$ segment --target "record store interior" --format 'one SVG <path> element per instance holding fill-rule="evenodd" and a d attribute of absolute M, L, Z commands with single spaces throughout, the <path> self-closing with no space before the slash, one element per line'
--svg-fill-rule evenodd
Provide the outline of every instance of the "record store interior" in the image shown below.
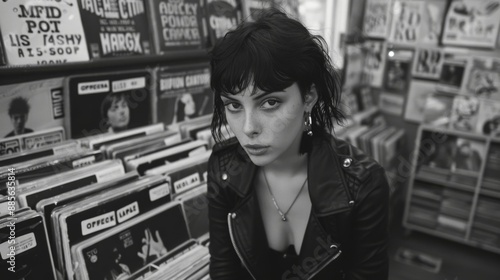
<path fill-rule="evenodd" d="M 332 137 L 353 146 L 383 167 L 388 186 L 386 255 L 388 266 L 387 277 L 343 273 L 345 279 L 438 280 L 498 280 L 500 270 L 500 0 L 81 0 L 2 0 L 0 6 L 0 280 L 220 279 L 211 273 L 209 201 L 211 158 L 216 141 L 211 129 L 218 98 L 211 86 L 210 54 L 217 42 L 241 23 L 258 21 L 262 11 L 278 10 L 305 26 L 313 36 L 321 36 L 338 75 L 339 108 L 347 118 L 342 124 L 333 123 Z M 230 129 L 222 130 L 225 140 L 239 135 Z M 247 268 L 253 279 L 273 280 L 254 276 L 241 257 L 241 270 Z M 285 278 L 279 279 L 341 279 L 303 277 Z M 276 209 L 284 217 L 271 193 Z M 358 214 L 355 203 L 352 218 Z"/>

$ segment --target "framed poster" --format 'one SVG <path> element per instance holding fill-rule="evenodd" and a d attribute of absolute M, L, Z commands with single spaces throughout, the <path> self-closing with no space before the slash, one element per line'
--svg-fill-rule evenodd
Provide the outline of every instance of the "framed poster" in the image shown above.
<path fill-rule="evenodd" d="M 0 18 L 0 25 L 6 58 L 9 65 L 37 65 L 54 64 L 89 60 L 86 40 L 78 8 L 72 1 L 64 1 L 42 0 L 37 1 L 27 0 L 17 1 L 0 1 L 0 10 L 2 14 Z"/>
<path fill-rule="evenodd" d="M 390 30 L 391 8 L 392 1 L 384 0 L 367 0 L 365 7 L 365 12 L 363 20 L 363 31 L 366 36 L 369 37 L 383 38 L 384 40 L 388 35 Z"/>
<path fill-rule="evenodd" d="M 475 47 L 483 47 L 494 48 L 497 41 L 500 23 L 500 0 L 453 0 L 448 10 L 443 31 L 442 42 L 444 44 Z"/>
<path fill-rule="evenodd" d="M 432 47 L 430 48 L 424 47 L 417 48 L 415 58 L 413 63 L 412 74 L 413 77 L 421 78 L 434 79 L 439 79 L 443 65 L 444 57 L 444 51 L 441 49 Z"/>

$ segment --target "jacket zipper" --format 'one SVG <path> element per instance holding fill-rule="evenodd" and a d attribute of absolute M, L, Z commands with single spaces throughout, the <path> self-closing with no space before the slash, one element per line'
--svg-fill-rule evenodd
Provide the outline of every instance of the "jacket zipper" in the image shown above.
<path fill-rule="evenodd" d="M 342 252 L 341 250 L 337 250 L 339 251 L 327 262 L 318 269 L 312 274 L 311 274 L 309 278 L 306 278 L 309 280 L 313 278 L 315 276 L 323 269 L 333 261 L 337 259 L 340 255 Z"/>
<path fill-rule="evenodd" d="M 246 269 L 254 280 L 256 280 L 256 279 L 250 270 L 248 265 L 245 262 L 243 258 L 236 245 L 236 241 L 232 230 L 232 221 L 231 217 L 232 213 L 228 213 L 228 218 L 227 216 L 229 230 L 231 241 L 234 249 L 243 265 L 244 265 Z"/>

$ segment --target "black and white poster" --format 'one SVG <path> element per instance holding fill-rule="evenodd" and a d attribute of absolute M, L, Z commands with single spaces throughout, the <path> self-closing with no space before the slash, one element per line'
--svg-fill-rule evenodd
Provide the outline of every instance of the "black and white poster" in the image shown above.
<path fill-rule="evenodd" d="M 500 59 L 489 57 L 474 57 L 471 61 L 470 70 L 468 73 L 468 77 L 466 77 L 465 88 L 466 93 L 478 97 L 482 98 L 500 100 Z"/>
<path fill-rule="evenodd" d="M 500 24 L 500 0 L 453 0 L 448 10 L 444 27 L 442 40 L 443 44 L 478 47 L 487 47 L 494 48 L 496 43 Z"/>
<path fill-rule="evenodd" d="M 57 127 L 61 127 L 64 125 L 63 92 L 63 78 L 48 79 L 30 82 L 0 86 L 0 111 L 2 116 L 0 119 L 0 138 L 12 137 Z"/>
<path fill-rule="evenodd" d="M 210 70 L 208 64 L 193 64 L 174 67 L 170 67 L 160 68 L 157 73 L 158 88 L 157 107 L 157 120 L 168 126 L 204 116 L 212 114 L 213 110 L 213 94 L 210 88 Z"/>
<path fill-rule="evenodd" d="M 91 59 L 110 57 L 138 55 L 149 54 L 151 49 L 146 9 L 144 0 L 129 0 L 125 1 L 115 0 L 87 0 L 78 2 L 89 51 Z"/>
<path fill-rule="evenodd" d="M 64 1 L 42 0 L 34 1 L 30 0 L 0 1 L 0 10 L 3 14 L 0 18 L 0 25 L 5 53 L 9 65 L 21 65 L 34 64 L 39 65 L 83 61 L 89 61 L 86 41 L 78 8 L 73 1 Z"/>
<path fill-rule="evenodd" d="M 386 43 L 382 40 L 366 40 L 364 43 L 365 60 L 364 65 L 364 77 L 369 85 L 373 87 L 382 87 L 383 81 L 384 68 L 386 63 Z"/>
<path fill-rule="evenodd" d="M 152 81 L 150 72 L 145 70 L 116 73 L 103 73 L 88 75 L 72 76 L 67 79 L 66 96 L 66 130 L 70 138 L 79 138 L 104 133 L 113 133 L 143 126 L 153 123 L 152 98 L 151 85 Z"/>
<path fill-rule="evenodd" d="M 218 39 L 223 37 L 228 31 L 234 29 L 241 22 L 242 18 L 242 9 L 243 11 L 241 0 L 206 0 L 207 18 L 207 25 L 210 38 L 212 46 Z"/>
<path fill-rule="evenodd" d="M 383 0 L 367 0 L 366 2 L 364 18 L 363 19 L 363 30 L 364 34 L 368 37 L 384 38 L 385 39 L 388 35 L 390 30 L 391 8 L 391 1 Z"/>
<path fill-rule="evenodd" d="M 468 68 L 469 63 L 470 59 L 467 55 L 456 53 L 445 53 L 444 58 L 443 64 L 439 81 L 439 87 L 447 91 L 458 93 L 462 88 Z"/>
<path fill-rule="evenodd" d="M 444 60 L 444 50 L 437 48 L 429 48 L 421 47 L 417 49 L 413 65 L 412 76 L 414 77 L 432 79 L 439 79 Z"/>
<path fill-rule="evenodd" d="M 385 69 L 385 89 L 396 92 L 400 93 L 404 93 L 408 89 L 411 77 L 411 73 L 414 51 L 409 49 L 388 49 L 387 52 L 387 65 Z"/>
<path fill-rule="evenodd" d="M 160 54 L 173 50 L 177 50 L 200 49 L 206 47 L 208 37 L 206 26 L 206 20 L 205 15 L 204 0 L 153 0 L 147 1 L 148 7 L 149 19 L 151 24 L 154 41 L 155 53 Z"/>

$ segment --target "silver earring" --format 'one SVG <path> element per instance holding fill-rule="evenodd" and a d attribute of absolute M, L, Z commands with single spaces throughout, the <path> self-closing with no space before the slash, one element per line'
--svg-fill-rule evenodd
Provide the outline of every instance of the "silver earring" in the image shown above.
<path fill-rule="evenodd" d="M 313 136 L 312 125 L 312 119 L 311 112 L 307 112 L 305 118 L 305 124 L 306 128 L 305 132 L 306 132 L 308 136 Z"/>

